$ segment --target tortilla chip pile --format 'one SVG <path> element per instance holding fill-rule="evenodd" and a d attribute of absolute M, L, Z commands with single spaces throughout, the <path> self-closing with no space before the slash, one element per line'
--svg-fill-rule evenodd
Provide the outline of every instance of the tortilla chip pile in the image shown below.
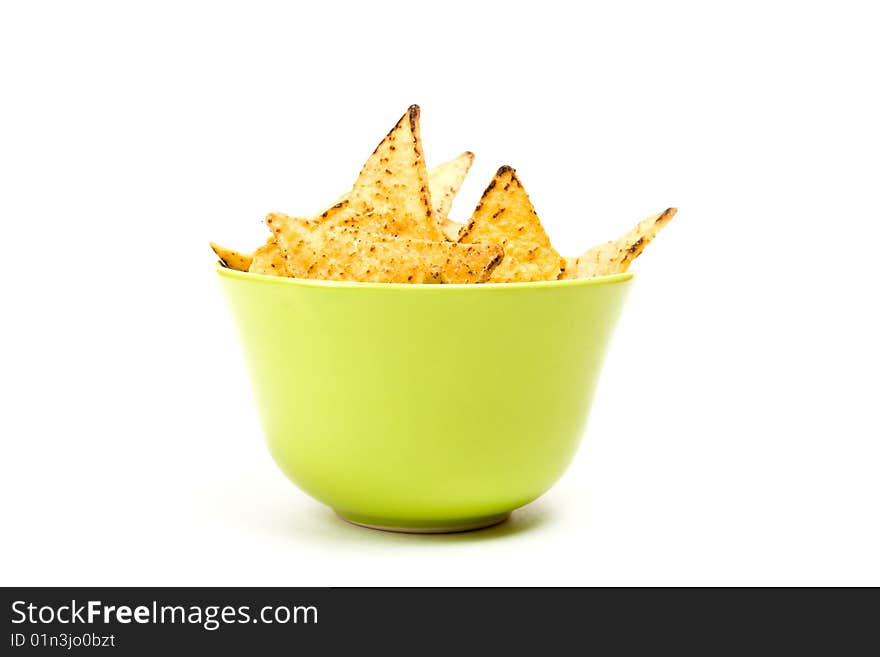
<path fill-rule="evenodd" d="M 642 221 L 622 238 L 593 247 L 577 257 L 564 258 L 554 249 L 516 172 L 510 166 L 502 166 L 488 185 L 468 222 L 463 224 L 448 219 L 452 203 L 475 157 L 470 151 L 431 169 L 426 169 L 419 131 L 419 108 L 413 104 L 368 158 L 351 190 L 325 211 L 316 216 L 294 217 L 279 213 L 268 214 L 266 223 L 272 233 L 267 242 L 248 255 L 211 243 L 212 248 L 227 268 L 266 275 L 342 281 L 424 284 L 502 283 L 598 277 L 623 272 L 676 213 L 675 207 Z"/>

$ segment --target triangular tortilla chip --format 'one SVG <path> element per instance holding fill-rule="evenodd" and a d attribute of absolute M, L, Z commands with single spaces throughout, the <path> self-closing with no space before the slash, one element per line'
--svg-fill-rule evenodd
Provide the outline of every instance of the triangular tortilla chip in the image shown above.
<path fill-rule="evenodd" d="M 429 241 L 384 235 L 347 227 L 332 226 L 319 222 L 293 218 L 280 214 L 271 214 L 266 221 L 284 251 L 287 276 L 330 280 L 391 283 L 481 283 L 487 281 L 492 271 L 504 257 L 502 247 L 492 244 L 464 245 L 443 241 Z"/>
<path fill-rule="evenodd" d="M 433 215 L 446 239 L 457 242 L 459 233 L 464 224 L 449 219 L 448 215 L 453 201 L 459 190 L 474 159 L 474 153 L 467 151 L 455 158 L 429 169 L 428 173 L 429 189 L 431 200 Z M 349 194 L 345 194 L 337 200 L 337 204 L 347 202 Z"/>
<path fill-rule="evenodd" d="M 253 259 L 248 271 L 252 273 L 277 276 L 285 276 L 285 262 L 283 253 L 276 241 L 274 236 L 270 236 L 266 243 L 255 251 L 253 255 Z"/>
<path fill-rule="evenodd" d="M 511 167 L 503 166 L 498 171 L 484 193 L 470 221 L 460 233 L 459 241 L 463 243 L 497 243 L 503 246 L 505 254 L 504 260 L 493 272 L 490 282 L 507 282 L 553 280 L 558 278 L 564 267 L 564 260 L 553 248 L 522 185 Z"/>
<path fill-rule="evenodd" d="M 474 154 L 467 151 L 454 158 L 428 170 L 429 188 L 434 218 L 447 238 L 456 241 L 461 224 L 447 219 L 453 202 L 473 162 Z"/>
<path fill-rule="evenodd" d="M 320 220 L 332 226 L 347 226 L 382 234 L 439 241 L 443 236 L 433 216 L 429 192 L 428 179 L 420 138 L 418 106 L 413 105 L 397 123 L 368 159 L 352 189 L 345 198 L 320 216 Z"/>
<path fill-rule="evenodd" d="M 625 272 L 635 258 L 639 256 L 647 245 L 672 218 L 677 212 L 677 208 L 669 208 L 663 212 L 645 219 L 625 235 L 617 240 L 593 247 L 577 258 L 577 278 L 588 278 Z"/>
<path fill-rule="evenodd" d="M 247 254 L 243 254 L 234 250 L 226 248 L 211 241 L 210 246 L 226 267 L 238 271 L 248 271 L 252 261 L 252 256 Z"/>

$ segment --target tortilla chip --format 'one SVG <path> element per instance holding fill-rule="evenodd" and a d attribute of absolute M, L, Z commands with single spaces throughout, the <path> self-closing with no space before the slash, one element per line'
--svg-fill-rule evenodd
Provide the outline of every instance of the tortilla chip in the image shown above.
<path fill-rule="evenodd" d="M 566 257 L 564 260 L 565 266 L 558 278 L 562 280 L 574 279 L 577 278 L 577 257 Z"/>
<path fill-rule="evenodd" d="M 428 170 L 429 188 L 434 217 L 446 237 L 453 241 L 457 241 L 458 233 L 462 225 L 447 219 L 453 202 L 473 162 L 474 154 L 466 151 L 455 158 Z"/>
<path fill-rule="evenodd" d="M 322 214 L 318 219 L 330 226 L 348 226 L 371 232 L 409 238 L 439 241 L 444 237 L 433 217 L 428 180 L 420 138 L 418 106 L 413 105 L 388 134 L 367 161 L 352 189 L 343 200 Z"/>
<path fill-rule="evenodd" d="M 457 242 L 462 229 L 465 227 L 465 224 L 451 220 L 446 219 L 442 226 L 442 231 L 446 239 L 450 241 Z"/>
<path fill-rule="evenodd" d="M 618 240 L 596 246 L 578 257 L 564 258 L 554 249 L 515 171 L 509 166 L 500 167 L 466 225 L 449 220 L 450 208 L 472 164 L 475 155 L 468 151 L 427 171 L 421 142 L 418 105 L 412 105 L 371 154 L 350 191 L 324 212 L 298 220 L 279 213 L 266 219 L 274 235 L 251 256 L 211 243 L 225 267 L 261 274 L 339 280 L 414 283 L 461 283 L 537 281 L 584 278 L 624 272 L 676 212 L 675 207 L 644 221 Z"/>
<path fill-rule="evenodd" d="M 645 219 L 625 235 L 617 240 L 593 247 L 577 258 L 577 278 L 588 278 L 626 272 L 633 260 L 639 256 L 647 245 L 672 218 L 677 212 L 677 208 L 669 208 L 663 212 Z"/>
<path fill-rule="evenodd" d="M 226 267 L 238 271 L 248 271 L 252 261 L 253 257 L 247 254 L 243 254 L 234 250 L 226 248 L 211 241 L 210 246 Z"/>
<path fill-rule="evenodd" d="M 464 245 L 443 241 L 429 241 L 384 235 L 349 227 L 329 226 L 319 222 L 293 218 L 273 213 L 266 220 L 284 251 L 287 275 L 292 277 L 345 281 L 396 283 L 485 283 L 503 258 L 503 248 L 492 244 Z"/>
<path fill-rule="evenodd" d="M 459 232 L 464 224 L 448 219 L 448 214 L 451 208 L 452 202 L 460 187 L 473 160 L 474 154 L 466 151 L 454 159 L 428 169 L 429 190 L 432 204 L 433 215 L 446 239 L 457 242 Z M 347 203 L 349 195 L 348 193 L 337 199 L 337 205 L 341 203 Z M 330 210 L 324 215 L 329 216 Z"/>
<path fill-rule="evenodd" d="M 254 273 L 266 275 L 285 276 L 285 262 L 283 253 L 276 241 L 274 236 L 270 236 L 266 243 L 255 251 L 253 255 L 253 259 L 248 271 Z"/>
<path fill-rule="evenodd" d="M 484 193 L 469 222 L 458 236 L 461 243 L 497 243 L 503 246 L 505 254 L 504 261 L 492 273 L 491 282 L 506 282 L 556 280 L 564 268 L 564 260 L 553 248 L 522 185 L 511 167 L 503 166 L 498 171 Z"/>

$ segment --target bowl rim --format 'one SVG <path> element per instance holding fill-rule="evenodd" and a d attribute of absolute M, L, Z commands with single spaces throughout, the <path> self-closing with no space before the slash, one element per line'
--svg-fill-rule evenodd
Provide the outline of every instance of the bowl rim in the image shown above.
<path fill-rule="evenodd" d="M 224 277 L 268 284 L 292 285 L 299 287 L 321 287 L 341 289 L 428 290 L 434 291 L 472 289 L 521 289 L 579 287 L 605 285 L 621 283 L 631 280 L 635 276 L 635 272 L 628 272 L 590 278 L 506 283 L 433 284 L 416 284 L 342 281 L 274 276 L 241 271 L 229 268 L 218 260 L 215 265 L 216 272 Z"/>

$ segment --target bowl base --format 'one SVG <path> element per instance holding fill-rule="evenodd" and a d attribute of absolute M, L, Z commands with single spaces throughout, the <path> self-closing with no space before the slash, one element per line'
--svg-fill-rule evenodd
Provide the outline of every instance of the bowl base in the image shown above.
<path fill-rule="evenodd" d="M 454 533 L 472 531 L 487 528 L 501 523 L 509 518 L 510 512 L 485 516 L 440 521 L 421 524 L 402 524 L 392 519 L 374 518 L 349 514 L 337 511 L 337 515 L 343 520 L 354 525 L 371 529 L 390 532 L 420 534 Z"/>

